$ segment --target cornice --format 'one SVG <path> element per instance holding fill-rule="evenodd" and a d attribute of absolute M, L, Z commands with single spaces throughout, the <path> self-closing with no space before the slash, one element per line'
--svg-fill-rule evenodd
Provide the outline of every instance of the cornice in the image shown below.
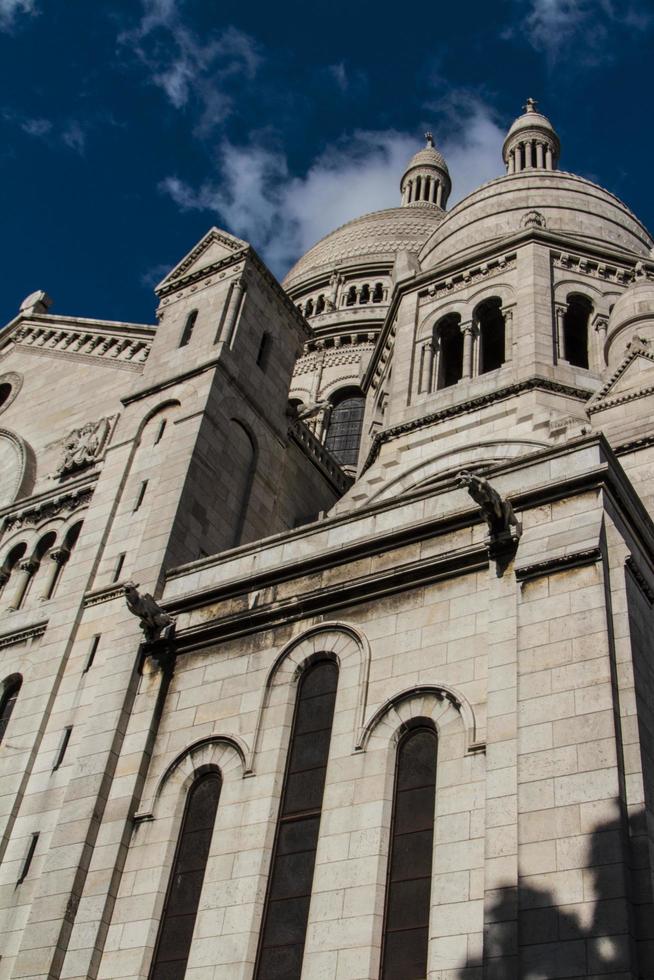
<path fill-rule="evenodd" d="M 0 649 L 28 642 L 40 638 L 44 634 L 48 624 L 47 620 L 11 632 L 0 634 Z"/>
<path fill-rule="evenodd" d="M 98 589 L 87 592 L 83 598 L 83 606 L 86 608 L 112 601 L 117 598 L 124 596 L 126 580 L 120 582 L 111 584 Z"/>
<path fill-rule="evenodd" d="M 0 509 L 0 518 L 3 522 L 5 529 L 11 529 L 15 527 L 38 523 L 46 517 L 53 516 L 63 510 L 73 510 L 87 502 L 93 494 L 98 473 L 93 472 L 75 480 L 67 480 L 65 484 L 59 484 L 51 490 L 24 498 Z"/>
<path fill-rule="evenodd" d="M 625 565 L 634 578 L 637 584 L 650 606 L 654 604 L 654 592 L 647 579 L 631 555 L 625 559 Z"/>
<path fill-rule="evenodd" d="M 564 555 L 546 558 L 539 561 L 515 567 L 515 576 L 517 581 L 521 583 L 558 572 L 594 564 L 601 560 L 602 555 L 600 547 L 583 550 Z"/>

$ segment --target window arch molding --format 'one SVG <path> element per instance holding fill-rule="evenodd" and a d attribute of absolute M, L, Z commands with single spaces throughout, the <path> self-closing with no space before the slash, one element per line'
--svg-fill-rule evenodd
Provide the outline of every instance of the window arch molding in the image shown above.
<path fill-rule="evenodd" d="M 0 745 L 3 742 L 5 733 L 9 724 L 17 699 L 23 684 L 23 676 L 16 672 L 4 678 L 0 685 Z"/>
<path fill-rule="evenodd" d="M 308 629 L 285 645 L 272 663 L 266 678 L 256 719 L 251 751 L 246 761 L 246 773 L 255 772 L 256 757 L 259 749 L 267 711 L 271 698 L 272 691 L 284 686 L 288 688 L 288 704 L 293 706 L 298 679 L 302 673 L 317 657 L 332 658 L 339 668 L 339 688 L 357 687 L 357 699 L 353 736 L 353 750 L 361 748 L 364 715 L 366 710 L 371 654 L 369 641 L 363 632 L 347 623 L 332 622 L 322 623 Z"/>
<path fill-rule="evenodd" d="M 224 783 L 245 777 L 248 746 L 244 739 L 230 734 L 216 734 L 198 740 L 187 746 L 172 759 L 159 774 L 148 779 L 141 805 L 135 816 L 136 821 L 153 819 L 178 811 L 180 802 L 183 810 L 186 795 L 196 779 L 203 774 L 212 771 L 219 773 Z"/>
<path fill-rule="evenodd" d="M 377 746 L 390 743 L 396 744 L 409 724 L 417 717 L 423 718 L 433 723 L 439 740 L 449 735 L 464 733 L 464 754 L 475 753 L 482 750 L 485 744 L 472 705 L 459 691 L 449 685 L 439 684 L 435 685 L 418 685 L 398 693 L 382 704 L 365 723 L 361 740 L 361 748 L 365 750 L 375 741 Z"/>
<path fill-rule="evenodd" d="M 0 374 L 0 413 L 4 412 L 15 400 L 20 392 L 23 384 L 23 375 L 13 371 Z"/>

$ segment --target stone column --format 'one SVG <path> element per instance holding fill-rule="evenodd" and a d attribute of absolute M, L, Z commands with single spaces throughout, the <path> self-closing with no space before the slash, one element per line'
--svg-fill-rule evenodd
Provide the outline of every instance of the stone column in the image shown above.
<path fill-rule="evenodd" d="M 545 157 L 546 161 L 545 165 L 547 170 L 554 170 L 553 163 L 553 157 L 552 148 L 548 145 L 546 148 L 546 152 Z"/>
<path fill-rule="evenodd" d="M 237 320 L 241 305 L 244 289 L 244 283 L 242 279 L 236 279 L 233 284 L 229 298 L 227 311 L 220 340 L 230 345 L 233 339 L 235 332 Z"/>
<path fill-rule="evenodd" d="M 508 174 L 513 174 L 515 171 L 515 160 L 514 151 L 510 151 L 508 159 L 507 170 Z"/>
<path fill-rule="evenodd" d="M 556 329 L 556 361 L 565 360 L 564 322 L 566 307 L 562 305 L 558 305 L 555 307 Z"/>
<path fill-rule="evenodd" d="M 19 609 L 31 579 L 39 567 L 39 562 L 35 559 L 31 558 L 20 562 L 18 566 L 19 571 L 16 573 L 14 588 L 11 594 L 9 602 L 7 606 L 7 611 L 14 611 Z"/>
<path fill-rule="evenodd" d="M 431 203 L 436 203 L 437 197 L 438 188 L 441 182 L 433 178 L 431 186 L 431 195 L 430 199 Z"/>
<path fill-rule="evenodd" d="M 542 169 L 544 165 L 544 145 L 540 140 L 536 144 L 536 158 L 537 162 L 536 164 L 538 168 Z"/>
<path fill-rule="evenodd" d="M 443 189 L 443 184 L 439 180 L 437 188 L 436 204 L 440 207 L 442 207 Z"/>
<path fill-rule="evenodd" d="M 40 598 L 43 602 L 51 597 L 60 574 L 61 570 L 70 557 L 70 552 L 67 548 L 52 549 L 48 556 L 51 560 Z"/>
<path fill-rule="evenodd" d="M 504 356 L 505 362 L 512 361 L 513 335 L 513 308 L 502 308 L 502 313 L 505 325 L 505 349 Z"/>
<path fill-rule="evenodd" d="M 463 334 L 463 358 L 462 379 L 469 379 L 472 377 L 473 341 L 473 326 L 471 321 L 461 325 L 461 330 Z"/>
<path fill-rule="evenodd" d="M 10 577 L 10 573 L 5 570 L 0 570 L 0 595 L 1 595 Z"/>
<path fill-rule="evenodd" d="M 525 145 L 525 168 L 528 169 L 532 168 L 533 164 L 533 160 L 532 153 L 533 148 L 532 141 L 528 140 Z"/>
<path fill-rule="evenodd" d="M 600 368 L 606 367 L 607 362 L 605 352 L 605 346 L 607 334 L 608 320 L 603 317 L 598 317 L 595 322 L 595 329 L 597 333 L 597 337 L 599 352 L 599 361 L 598 361 Z"/>

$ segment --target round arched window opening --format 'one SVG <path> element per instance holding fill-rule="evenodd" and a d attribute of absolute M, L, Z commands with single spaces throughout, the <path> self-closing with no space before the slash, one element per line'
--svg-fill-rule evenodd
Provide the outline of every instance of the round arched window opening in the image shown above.
<path fill-rule="evenodd" d="M 342 466 L 349 466 L 353 467 L 357 465 L 363 422 L 365 399 L 359 390 L 350 388 L 338 392 L 334 399 L 325 442 L 325 446 Z"/>

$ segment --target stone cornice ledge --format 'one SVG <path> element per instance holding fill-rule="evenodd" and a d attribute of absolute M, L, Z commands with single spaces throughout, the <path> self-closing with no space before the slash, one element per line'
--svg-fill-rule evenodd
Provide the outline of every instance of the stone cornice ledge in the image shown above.
<path fill-rule="evenodd" d="M 425 558 L 346 581 L 341 581 L 310 590 L 300 595 L 270 602 L 200 623 L 176 632 L 176 648 L 179 653 L 203 647 L 212 642 L 221 642 L 312 616 L 330 614 L 337 609 L 376 599 L 457 574 L 464 574 L 485 570 L 489 562 L 487 545 L 483 543 Z M 173 613 L 184 611 L 191 605 L 208 605 L 206 591 L 195 595 L 184 596 L 184 603 L 166 603 L 166 610 Z"/>
<path fill-rule="evenodd" d="M 83 598 L 83 606 L 85 608 L 105 603 L 124 595 L 125 586 L 126 580 L 119 582 L 110 584 L 101 588 L 87 592 Z"/>
<path fill-rule="evenodd" d="M 631 555 L 626 558 L 625 565 L 632 574 L 642 593 L 650 605 L 654 604 L 654 591 L 649 584 L 645 576 Z"/>
<path fill-rule="evenodd" d="M 516 580 L 522 583 L 544 576 L 559 572 L 594 564 L 602 558 L 599 546 L 566 554 L 547 557 L 538 561 L 515 567 L 515 574 Z"/>
<path fill-rule="evenodd" d="M 27 641 L 39 638 L 44 634 L 48 624 L 48 620 L 47 620 L 25 627 L 12 632 L 0 634 L 0 649 L 11 646 L 17 645 Z"/>

